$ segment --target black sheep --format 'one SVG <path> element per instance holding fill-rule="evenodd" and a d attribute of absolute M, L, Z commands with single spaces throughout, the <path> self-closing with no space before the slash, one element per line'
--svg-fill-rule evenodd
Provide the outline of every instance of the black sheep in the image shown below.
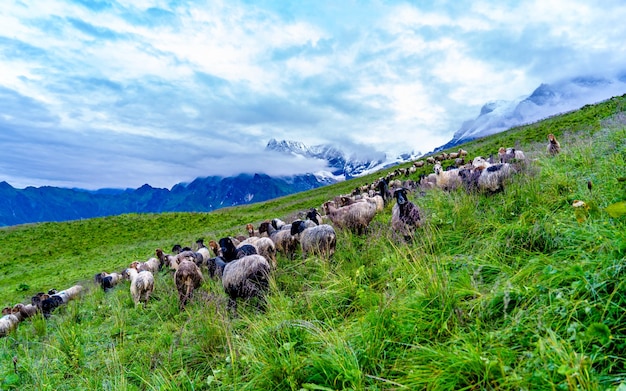
<path fill-rule="evenodd" d="M 396 204 L 392 209 L 392 228 L 396 231 L 402 234 L 406 241 L 411 239 L 416 228 L 420 228 L 423 223 L 422 218 L 422 214 L 417 206 L 408 200 L 407 193 L 407 189 L 403 188 L 399 188 L 394 193 L 394 197 L 396 200 Z"/>

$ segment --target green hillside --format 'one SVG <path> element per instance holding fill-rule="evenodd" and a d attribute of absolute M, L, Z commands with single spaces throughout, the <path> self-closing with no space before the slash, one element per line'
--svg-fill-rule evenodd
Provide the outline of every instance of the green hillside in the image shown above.
<path fill-rule="evenodd" d="M 330 262 L 315 258 L 289 260 L 279 255 L 265 313 L 241 303 L 237 317 L 228 312 L 221 282 L 208 279 L 182 313 L 171 273 L 164 270 L 157 275 L 154 297 L 145 308 L 135 308 L 126 282 L 105 294 L 91 280 L 100 271 L 120 271 L 134 260 L 146 261 L 158 247 L 168 250 L 176 243 L 189 246 L 201 237 L 207 240 L 244 233 L 244 225 L 278 217 L 289 222 L 309 208 L 386 174 L 380 173 L 262 203 L 204 213 L 135 214 L 60 223 L 33 224 L 0 229 L 0 305 L 28 302 L 36 292 L 84 284 L 86 293 L 56 310 L 48 320 L 38 315 L 19 324 L 17 330 L 0 339 L 0 389 L 33 390 L 575 390 L 626 390 L 626 217 L 618 213 L 611 217 L 605 208 L 626 199 L 626 95 L 608 101 L 462 145 L 473 156 L 495 154 L 500 146 L 522 148 L 530 162 L 525 170 L 516 174 L 503 192 L 490 195 L 432 190 L 409 196 L 424 211 L 426 222 L 412 243 L 399 242 L 390 229 L 391 205 L 375 217 L 366 236 L 338 232 L 337 251 Z M 563 153 L 551 158 L 545 151 L 547 133 L 554 133 L 561 143 Z M 576 212 L 571 203 L 583 199 L 590 208 Z M 433 170 L 429 165 L 411 176 L 412 180 Z"/>

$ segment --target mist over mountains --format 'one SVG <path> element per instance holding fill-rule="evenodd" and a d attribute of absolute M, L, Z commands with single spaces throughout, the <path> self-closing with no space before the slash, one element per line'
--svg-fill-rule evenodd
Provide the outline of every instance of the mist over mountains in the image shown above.
<path fill-rule="evenodd" d="M 578 109 L 585 105 L 599 102 L 626 93 L 626 73 L 617 78 L 592 77 L 578 77 L 551 84 L 542 84 L 529 95 L 510 101 L 500 100 L 490 101 L 485 104 L 476 118 L 465 121 L 454 134 L 452 140 L 435 150 L 440 151 L 471 140 L 504 131 L 513 127 L 531 123 L 555 115 Z"/>

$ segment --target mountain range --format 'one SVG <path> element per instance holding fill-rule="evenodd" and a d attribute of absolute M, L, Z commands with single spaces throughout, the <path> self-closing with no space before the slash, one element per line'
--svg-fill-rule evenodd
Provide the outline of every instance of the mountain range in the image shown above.
<path fill-rule="evenodd" d="M 16 189 L 6 182 L 0 182 L 0 226 L 49 221 L 64 221 L 128 213 L 152 213 L 186 211 L 206 212 L 224 207 L 258 202 L 323 186 L 340 181 L 368 174 L 393 165 L 419 158 L 421 154 L 413 152 L 390 158 L 383 152 L 364 154 L 348 153 L 327 143 L 308 147 L 303 142 L 271 139 L 264 148 L 267 153 L 280 153 L 325 161 L 328 170 L 286 177 L 273 177 L 263 174 L 242 174 L 230 177 L 214 176 L 196 179 L 189 183 L 180 183 L 169 189 L 151 187 L 148 183 L 137 189 L 103 189 L 92 191 L 44 186 Z M 542 84 L 529 95 L 512 101 L 493 101 L 485 104 L 476 119 L 465 121 L 449 142 L 434 151 L 439 151 L 478 138 L 497 133 L 518 125 L 529 123 L 557 114 L 577 109 L 587 104 L 595 103 L 626 92 L 626 76 L 614 79 L 581 77 L 553 84 Z"/>

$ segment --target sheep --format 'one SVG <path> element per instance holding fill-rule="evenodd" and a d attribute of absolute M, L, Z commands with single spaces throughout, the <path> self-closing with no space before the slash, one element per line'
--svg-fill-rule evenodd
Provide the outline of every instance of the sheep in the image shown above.
<path fill-rule="evenodd" d="M 183 260 L 180 264 L 174 275 L 175 282 L 179 296 L 179 306 L 181 311 L 192 297 L 194 290 L 200 287 L 204 281 L 203 275 L 199 267 L 194 262 L 187 260 Z"/>
<path fill-rule="evenodd" d="M 159 272 L 163 264 L 160 259 L 159 259 L 155 257 L 151 257 L 145 262 L 141 262 L 137 261 L 133 262 L 136 266 L 137 270 L 140 271 L 146 270 L 152 272 L 153 274 Z"/>
<path fill-rule="evenodd" d="M 41 301 L 41 310 L 45 317 L 49 317 L 52 311 L 62 305 L 73 299 L 82 291 L 83 287 L 80 285 L 74 285 L 74 286 L 56 293 Z"/>
<path fill-rule="evenodd" d="M 149 271 L 143 271 L 139 272 L 134 268 L 131 267 L 126 269 L 123 274 L 126 279 L 130 281 L 130 290 L 131 296 L 136 306 L 141 303 L 147 304 L 154 289 L 154 275 Z"/>
<path fill-rule="evenodd" d="M 488 168 L 491 164 L 484 159 L 483 157 L 479 156 L 477 157 L 475 157 L 472 162 L 472 167 L 475 168 L 480 168 L 484 169 Z"/>
<path fill-rule="evenodd" d="M 82 290 L 84 288 L 80 285 L 75 285 L 67 289 L 53 294 L 42 300 L 40 304 L 41 311 L 45 317 L 49 317 L 49 316 L 53 310 L 75 298 Z"/>
<path fill-rule="evenodd" d="M 480 190 L 487 191 L 493 193 L 503 189 L 505 181 L 514 173 L 514 170 L 510 164 L 506 163 L 502 163 L 500 164 L 492 165 L 483 170 L 478 179 L 478 186 Z"/>
<path fill-rule="evenodd" d="M 236 259 L 237 259 L 237 250 L 236 246 L 233 241 L 231 237 L 226 237 L 219 239 L 220 252 L 220 256 L 222 256 L 227 263 Z"/>
<path fill-rule="evenodd" d="M 117 284 L 124 279 L 120 273 L 112 273 L 102 272 L 95 275 L 94 279 L 96 283 L 100 285 L 103 291 L 107 292 L 117 285 Z"/>
<path fill-rule="evenodd" d="M 201 254 L 201 255 L 203 259 L 202 263 L 205 264 L 210 257 L 210 252 L 208 248 L 204 245 L 203 240 L 201 238 L 196 241 L 197 251 L 197 253 Z"/>
<path fill-rule="evenodd" d="M 392 209 L 392 213 L 391 224 L 394 231 L 402 234 L 406 241 L 408 240 L 413 236 L 415 229 L 421 227 L 423 223 L 422 218 L 422 214 L 419 209 L 415 204 L 408 200 L 407 193 L 407 189 L 401 188 L 394 191 L 394 198 L 396 199 L 396 203 Z"/>
<path fill-rule="evenodd" d="M 63 298 L 58 295 L 55 294 L 47 296 L 49 297 L 41 301 L 41 311 L 46 318 L 48 318 L 52 311 L 64 304 Z"/>
<path fill-rule="evenodd" d="M 240 244 L 236 249 L 236 258 L 238 259 L 248 255 L 258 254 L 258 250 L 256 246 L 252 244 Z"/>
<path fill-rule="evenodd" d="M 300 220 L 297 220 L 292 223 L 291 235 L 299 235 L 299 241 L 301 245 L 302 256 L 305 260 L 309 254 L 319 254 L 321 257 L 329 259 L 335 252 L 336 244 L 336 234 L 334 228 L 327 224 L 317 225 L 313 227 L 306 227 L 305 222 Z"/>
<path fill-rule="evenodd" d="M 324 204 L 324 211 L 335 227 L 342 229 L 348 229 L 359 234 L 363 234 L 376 214 L 376 204 L 369 202 L 359 202 L 339 208 L 334 207 L 328 202 Z"/>
<path fill-rule="evenodd" d="M 183 247 L 179 244 L 175 244 L 172 248 L 171 253 L 174 254 L 178 254 L 184 251 L 188 251 L 193 250 L 189 247 Z"/>
<path fill-rule="evenodd" d="M 270 238 L 266 237 L 251 237 L 240 243 L 240 246 L 244 244 L 251 244 L 255 246 L 258 254 L 264 256 L 268 261 L 272 267 L 272 269 L 275 269 L 277 265 L 276 258 L 276 246 Z"/>
<path fill-rule="evenodd" d="M 520 162 L 525 160 L 525 156 L 524 152 L 520 150 L 516 150 L 515 148 L 506 148 L 502 147 L 498 149 L 498 154 L 500 163 L 510 163 L 515 160 Z"/>
<path fill-rule="evenodd" d="M 560 144 L 555 137 L 554 134 L 548 134 L 548 138 L 549 142 L 547 146 L 547 153 L 551 155 L 552 156 L 559 154 L 561 149 Z"/>
<path fill-rule="evenodd" d="M 317 210 L 316 208 L 312 208 L 307 212 L 306 217 L 307 219 L 312 221 L 317 225 L 323 224 L 323 220 L 321 215 Z"/>
<path fill-rule="evenodd" d="M 266 233 L 269 237 L 274 243 L 277 251 L 282 253 L 288 258 L 292 260 L 298 245 L 298 240 L 291 235 L 290 231 L 284 230 L 278 230 L 273 227 L 269 221 L 265 221 L 259 226 L 258 230 L 260 234 Z"/>
<path fill-rule="evenodd" d="M 225 291 L 229 298 L 229 302 L 228 307 L 236 313 L 237 301 L 238 298 L 248 300 L 256 297 L 261 301 L 260 305 L 264 306 L 264 294 L 268 290 L 269 284 L 270 265 L 264 257 L 258 254 L 256 255 L 249 255 L 226 264 L 223 269 L 222 282 Z"/>
<path fill-rule="evenodd" d="M 31 304 L 36 307 L 40 312 L 41 310 L 42 302 L 50 297 L 51 296 L 43 292 L 40 292 L 31 297 Z"/>
<path fill-rule="evenodd" d="M 17 316 L 16 314 L 19 313 L 22 320 L 29 318 L 33 316 L 37 313 L 37 307 L 31 304 L 25 304 L 19 303 L 14 305 L 12 309 L 12 313 Z"/>
<path fill-rule="evenodd" d="M 291 228 L 290 224 L 285 223 L 285 222 L 278 218 L 275 218 L 271 220 L 271 222 L 272 226 L 276 229 L 281 229 L 290 230 Z"/>
<path fill-rule="evenodd" d="M 0 318 L 0 337 L 3 337 L 7 335 L 16 328 L 19 322 L 20 322 L 20 318 L 14 314 L 9 312 Z M 5 312 L 3 309 L 3 315 Z"/>
<path fill-rule="evenodd" d="M 246 224 L 246 231 L 248 232 L 249 236 L 250 237 L 254 237 L 255 235 L 254 227 L 251 223 L 247 223 L 249 224 Z"/>
<path fill-rule="evenodd" d="M 463 149 L 459 149 L 459 151 L 458 152 L 460 157 L 463 157 L 467 156 L 468 152 L 467 151 Z"/>
<path fill-rule="evenodd" d="M 379 180 L 377 188 L 383 200 L 385 206 L 391 201 L 392 195 L 389 189 L 389 185 L 385 179 L 380 179 L 382 180 Z"/>
<path fill-rule="evenodd" d="M 431 156 L 430 156 L 426 158 L 426 163 L 431 164 L 435 164 L 435 158 Z"/>
<path fill-rule="evenodd" d="M 215 256 L 221 256 L 220 252 L 220 248 L 217 242 L 213 240 L 210 240 L 209 243 L 209 248 L 211 249 Z"/>
<path fill-rule="evenodd" d="M 420 168 L 424 166 L 425 165 L 425 161 L 424 160 L 421 160 L 413 162 L 413 166 L 417 168 Z"/>
<path fill-rule="evenodd" d="M 224 268 L 227 264 L 223 258 L 219 256 L 211 258 L 207 261 L 207 267 L 209 274 L 210 278 L 222 278 Z"/>
<path fill-rule="evenodd" d="M 461 185 L 461 179 L 459 175 L 457 169 L 447 171 L 443 171 L 442 167 L 440 163 L 436 163 L 434 166 L 434 170 L 436 175 L 436 185 L 440 188 L 444 190 L 453 190 Z"/>

